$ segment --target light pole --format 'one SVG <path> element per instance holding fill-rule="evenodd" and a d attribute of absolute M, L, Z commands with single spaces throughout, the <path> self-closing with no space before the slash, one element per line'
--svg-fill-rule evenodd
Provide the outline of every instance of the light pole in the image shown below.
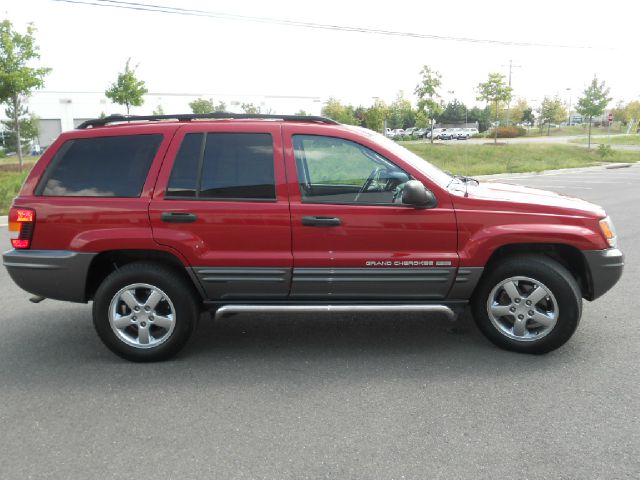
<path fill-rule="evenodd" d="M 568 119 L 568 125 L 570 126 L 572 125 L 571 108 L 571 88 L 567 86 L 566 90 L 569 94 L 569 98 Z"/>

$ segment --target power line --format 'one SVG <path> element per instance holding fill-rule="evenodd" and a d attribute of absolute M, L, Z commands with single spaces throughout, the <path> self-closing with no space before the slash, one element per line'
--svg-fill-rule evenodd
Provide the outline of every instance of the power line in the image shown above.
<path fill-rule="evenodd" d="M 211 18 L 269 24 L 316 29 L 359 33 L 445 41 L 525 47 L 563 48 L 568 49 L 585 49 L 604 48 L 584 45 L 551 44 L 528 42 L 509 41 L 437 35 L 350 26 L 318 23 L 263 17 L 240 15 L 209 11 L 166 6 L 146 3 L 112 0 L 51 0 L 53 1 L 73 4 L 114 8 L 179 15 Z"/>

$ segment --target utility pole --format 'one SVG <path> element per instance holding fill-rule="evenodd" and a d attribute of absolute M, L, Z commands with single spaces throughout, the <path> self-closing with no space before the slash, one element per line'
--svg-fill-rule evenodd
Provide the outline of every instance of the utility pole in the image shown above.
<path fill-rule="evenodd" d="M 519 65 L 514 65 L 512 60 L 510 58 L 508 68 L 509 66 L 509 68 L 508 84 L 510 88 L 512 85 L 512 72 L 513 68 L 520 68 L 523 66 Z M 507 126 L 510 122 L 510 101 L 508 102 L 507 115 Z M 502 65 L 502 67 L 506 67 L 508 65 Z"/>

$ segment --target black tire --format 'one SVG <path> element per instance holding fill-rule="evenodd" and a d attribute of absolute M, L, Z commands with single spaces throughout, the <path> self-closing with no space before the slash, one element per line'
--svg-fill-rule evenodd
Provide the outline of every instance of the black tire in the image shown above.
<path fill-rule="evenodd" d="M 568 341 L 575 331 L 580 321 L 582 310 L 582 300 L 579 286 L 571 273 L 557 261 L 542 255 L 520 255 L 506 258 L 488 267 L 472 298 L 471 307 L 474 319 L 481 332 L 494 344 L 504 349 L 521 353 L 542 354 L 555 350 Z M 490 319 L 489 308 L 496 303 L 489 304 L 490 297 L 501 293 L 499 284 L 513 277 L 526 277 L 541 283 L 552 294 L 541 301 L 551 306 L 551 296 L 555 301 L 557 311 L 555 323 L 552 327 L 545 327 L 525 318 L 526 331 L 530 338 L 514 339 L 515 326 L 510 333 L 500 328 Z M 515 315 L 508 312 L 506 316 L 500 317 L 493 315 L 497 324 L 509 325 L 511 319 L 515 325 Z M 508 294 L 504 306 L 514 308 L 518 307 L 529 309 L 522 303 L 515 304 Z M 520 280 L 516 289 L 521 290 L 531 284 L 525 280 Z M 541 338 L 535 338 L 540 330 Z M 502 299 L 507 292 L 501 291 Z M 527 296 L 522 296 L 521 303 Z M 530 333 L 528 327 L 533 326 Z"/>
<path fill-rule="evenodd" d="M 93 304 L 93 320 L 96 331 L 103 342 L 112 352 L 125 359 L 137 362 L 151 362 L 169 359 L 183 348 L 189 339 L 197 323 L 200 311 L 200 304 L 194 288 L 181 273 L 167 267 L 152 262 L 135 262 L 126 265 L 110 274 L 97 289 Z M 158 307 L 168 309 L 169 313 L 165 316 L 156 315 L 155 320 L 171 318 L 172 328 L 161 328 L 146 317 L 147 322 L 136 320 L 141 325 L 147 324 L 148 332 L 159 332 L 162 337 L 161 344 L 149 345 L 158 340 L 152 335 L 146 334 L 147 345 L 134 346 L 126 342 L 127 332 L 138 332 L 140 327 L 135 324 L 120 330 L 112 326 L 110 319 L 112 302 L 118 307 L 116 296 L 126 287 L 139 284 L 154 286 L 163 295 L 157 303 Z M 129 291 L 142 291 L 142 299 L 147 290 L 150 296 L 152 290 L 141 289 Z M 128 307 L 124 306 L 122 301 L 119 306 L 125 311 Z M 126 317 L 135 315 L 131 309 Z M 156 306 L 150 313 L 156 314 Z M 150 315 L 141 311 L 139 315 Z M 137 333 L 139 342 L 142 334 Z"/>

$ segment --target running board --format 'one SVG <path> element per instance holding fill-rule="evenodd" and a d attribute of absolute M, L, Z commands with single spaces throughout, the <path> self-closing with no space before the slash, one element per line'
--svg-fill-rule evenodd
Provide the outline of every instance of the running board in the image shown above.
<path fill-rule="evenodd" d="M 334 313 L 369 312 L 397 312 L 401 313 L 406 312 L 439 313 L 444 314 L 448 319 L 452 321 L 456 319 L 456 315 L 450 307 L 443 305 L 422 305 L 418 304 L 414 305 L 350 305 L 347 304 L 343 305 L 225 305 L 217 309 L 213 319 L 218 319 L 228 315 L 240 313 Z"/>

